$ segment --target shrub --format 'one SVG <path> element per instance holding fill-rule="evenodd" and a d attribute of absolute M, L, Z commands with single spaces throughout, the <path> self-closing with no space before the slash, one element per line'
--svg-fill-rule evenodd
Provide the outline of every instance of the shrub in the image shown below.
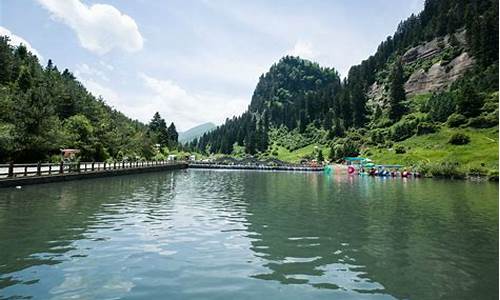
<path fill-rule="evenodd" d="M 452 128 L 459 127 L 459 126 L 464 124 L 467 122 L 467 118 L 466 117 L 462 115 L 457 113 L 454 113 L 450 115 L 447 120 L 447 125 Z"/>
<path fill-rule="evenodd" d="M 402 145 L 396 145 L 395 149 L 395 153 L 398 154 L 402 154 L 406 153 L 406 150 L 404 146 Z"/>
<path fill-rule="evenodd" d="M 370 133 L 370 140 L 375 144 L 381 144 L 385 142 L 387 134 L 387 130 L 381 129 L 373 129 Z"/>
<path fill-rule="evenodd" d="M 429 172 L 433 177 L 451 178 L 452 179 L 456 178 L 457 179 L 465 178 L 465 173 L 461 167 L 458 162 L 452 162 L 447 161 L 443 162 L 430 165 Z"/>
<path fill-rule="evenodd" d="M 476 177 L 484 176 L 488 175 L 488 170 L 483 166 L 485 165 L 476 166 L 478 165 L 472 165 L 474 166 L 470 166 L 468 171 L 468 175 L 473 176 L 478 176 Z"/>
<path fill-rule="evenodd" d="M 391 136 L 394 141 L 401 141 L 410 137 L 414 135 L 417 124 L 418 123 L 414 120 L 402 120 L 392 126 L 391 129 Z"/>
<path fill-rule="evenodd" d="M 488 175 L 488 180 L 491 181 L 497 181 L 498 183 L 499 179 L 499 172 L 497 171 L 491 171 Z"/>
<path fill-rule="evenodd" d="M 468 135 L 461 133 L 456 133 L 452 135 L 449 140 L 448 143 L 455 145 L 464 145 L 469 143 L 470 142 L 470 138 Z"/>
<path fill-rule="evenodd" d="M 468 124 L 470 127 L 477 128 L 489 128 L 498 125 L 498 121 L 497 114 L 495 113 L 491 113 L 487 115 L 483 115 L 470 119 Z"/>
<path fill-rule="evenodd" d="M 423 176 L 429 176 L 430 174 L 431 164 L 430 164 L 426 162 L 421 161 L 415 165 L 414 170 L 418 172 Z"/>
<path fill-rule="evenodd" d="M 437 128 L 434 124 L 426 122 L 422 122 L 417 125 L 416 135 L 421 135 L 428 134 L 436 132 Z"/>
<path fill-rule="evenodd" d="M 335 144 L 332 148 L 333 152 L 332 150 L 333 155 L 329 155 L 334 159 L 340 159 L 344 157 L 353 156 L 358 156 L 360 151 L 359 149 L 359 145 L 356 141 L 346 140 L 341 143 Z"/>
<path fill-rule="evenodd" d="M 428 112 L 430 117 L 433 121 L 444 122 L 451 114 L 455 112 L 456 103 L 454 94 L 450 92 L 444 92 L 437 94 L 433 94 L 431 98 L 429 99 L 425 108 Z"/>

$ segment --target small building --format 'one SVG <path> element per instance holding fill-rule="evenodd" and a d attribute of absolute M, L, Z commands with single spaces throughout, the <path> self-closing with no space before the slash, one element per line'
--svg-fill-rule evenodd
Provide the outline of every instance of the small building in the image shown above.
<path fill-rule="evenodd" d="M 177 160 L 177 156 L 175 155 L 171 155 L 173 154 L 169 155 L 168 154 L 167 160 L 169 161 L 173 161 Z"/>
<path fill-rule="evenodd" d="M 61 153 L 62 159 L 67 160 L 73 160 L 77 155 L 81 151 L 78 149 L 60 149 Z"/>

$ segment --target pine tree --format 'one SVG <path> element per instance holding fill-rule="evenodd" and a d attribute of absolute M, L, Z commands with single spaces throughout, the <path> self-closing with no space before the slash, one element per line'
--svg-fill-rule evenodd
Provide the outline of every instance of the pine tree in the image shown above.
<path fill-rule="evenodd" d="M 324 161 L 324 157 L 323 154 L 322 149 L 319 149 L 317 156 L 317 160 L 318 162 L 322 162 Z"/>
<path fill-rule="evenodd" d="M 471 82 L 465 81 L 462 85 L 460 90 L 457 96 L 457 111 L 467 117 L 472 117 L 477 116 L 480 112 L 481 108 L 483 105 L 483 100 L 481 96 L 477 93 L 474 87 Z"/>
<path fill-rule="evenodd" d="M 404 73 L 401 60 L 399 57 L 394 64 L 390 77 L 390 85 L 389 108 L 389 118 L 394 121 L 398 121 L 402 116 L 405 112 L 405 108 L 402 103 L 406 100 L 404 85 Z"/>
<path fill-rule="evenodd" d="M 167 130 L 168 142 L 169 147 L 173 147 L 177 146 L 178 142 L 178 133 L 176 130 L 176 128 L 173 122 L 172 122 L 168 128 Z"/>

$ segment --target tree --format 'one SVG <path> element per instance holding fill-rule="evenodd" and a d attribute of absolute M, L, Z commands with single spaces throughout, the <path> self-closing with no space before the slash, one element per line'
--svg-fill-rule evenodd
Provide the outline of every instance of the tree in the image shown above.
<path fill-rule="evenodd" d="M 458 112 L 467 117 L 473 117 L 478 116 L 483 105 L 483 100 L 481 96 L 477 93 L 473 85 L 470 81 L 467 80 L 462 83 L 457 96 L 457 108 Z"/>
<path fill-rule="evenodd" d="M 172 122 L 168 128 L 167 130 L 168 142 L 169 147 L 176 147 L 178 143 L 178 134 L 176 130 L 176 128 L 173 122 Z"/>
<path fill-rule="evenodd" d="M 67 147 L 79 149 L 81 152 L 80 154 L 83 160 L 93 160 L 96 152 L 95 145 L 97 141 L 94 134 L 95 130 L 91 123 L 89 119 L 83 115 L 79 114 L 73 116 L 64 121 L 63 127 L 65 132 L 65 137 L 67 141 L 65 146 Z"/>
<path fill-rule="evenodd" d="M 317 160 L 318 162 L 322 162 L 324 161 L 324 157 L 323 154 L 322 149 L 319 149 L 318 152 L 317 156 Z"/>
<path fill-rule="evenodd" d="M 170 145 L 169 143 L 170 139 L 168 131 L 165 120 L 163 119 L 159 113 L 160 112 L 156 112 L 153 117 L 149 124 L 149 127 L 155 136 L 155 139 L 157 143 L 161 145 L 161 147 Z"/>
<path fill-rule="evenodd" d="M 0 36 L 0 62 L 1 66 L 0 69 L 0 84 L 5 84 L 10 81 L 12 73 L 12 67 L 13 59 L 12 48 L 9 44 L 10 40 L 8 36 Z"/>
<path fill-rule="evenodd" d="M 404 78 L 404 73 L 401 59 L 399 58 L 395 62 L 390 75 L 390 85 L 389 108 L 389 118 L 394 121 L 398 121 L 402 116 L 405 112 L 405 108 L 402 103 L 406 100 L 406 96 L 404 86 L 405 81 Z"/>

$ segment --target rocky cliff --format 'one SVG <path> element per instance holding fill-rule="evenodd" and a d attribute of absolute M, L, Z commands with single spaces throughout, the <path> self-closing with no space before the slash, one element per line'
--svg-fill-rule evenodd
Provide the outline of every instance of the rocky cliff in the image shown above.
<path fill-rule="evenodd" d="M 436 38 L 430 41 L 408 49 L 402 56 L 405 70 L 408 79 L 405 84 L 405 90 L 408 96 L 418 95 L 424 93 L 429 93 L 446 89 L 456 80 L 474 65 L 474 60 L 466 50 L 465 31 L 460 31 L 452 37 L 448 35 L 442 38 Z M 384 75 L 368 89 L 369 105 L 378 104 L 385 108 L 388 91 L 387 83 L 387 75 Z"/>

